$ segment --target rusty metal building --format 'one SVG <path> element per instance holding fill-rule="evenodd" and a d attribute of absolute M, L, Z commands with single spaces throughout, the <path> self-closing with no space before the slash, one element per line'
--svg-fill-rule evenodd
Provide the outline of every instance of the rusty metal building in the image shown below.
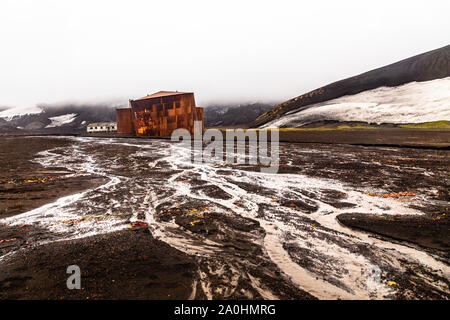
<path fill-rule="evenodd" d="M 135 100 L 130 100 L 130 108 L 116 110 L 118 133 L 127 134 L 133 133 L 140 136 L 170 136 L 175 129 L 182 128 L 189 130 L 192 135 L 194 128 L 194 121 L 203 121 L 204 116 L 203 109 L 195 106 L 194 93 L 161 91 Z"/>

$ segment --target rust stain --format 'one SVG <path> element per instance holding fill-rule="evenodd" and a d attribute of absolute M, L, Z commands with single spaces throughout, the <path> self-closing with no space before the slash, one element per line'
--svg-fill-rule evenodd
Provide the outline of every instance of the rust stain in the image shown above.
<path fill-rule="evenodd" d="M 134 132 L 134 128 L 132 122 L 132 116 L 130 107 L 125 109 L 117 109 L 116 111 L 117 131 L 119 134 L 133 134 Z"/>

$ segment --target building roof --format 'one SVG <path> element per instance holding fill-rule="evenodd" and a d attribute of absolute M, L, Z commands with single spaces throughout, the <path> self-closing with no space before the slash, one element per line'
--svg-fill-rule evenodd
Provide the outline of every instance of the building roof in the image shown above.
<path fill-rule="evenodd" d="M 187 92 L 169 91 L 160 91 L 149 95 L 134 100 L 134 101 L 150 99 L 155 98 L 170 96 L 177 95 L 190 94 L 193 92 Z"/>
<path fill-rule="evenodd" d="M 107 126 L 116 125 L 116 122 L 102 122 L 98 123 L 92 123 L 88 124 L 88 127 L 103 126 Z"/>

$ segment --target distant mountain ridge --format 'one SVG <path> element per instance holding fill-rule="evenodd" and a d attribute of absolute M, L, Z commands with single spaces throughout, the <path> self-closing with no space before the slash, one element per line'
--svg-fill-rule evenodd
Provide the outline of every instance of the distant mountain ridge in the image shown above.
<path fill-rule="evenodd" d="M 40 106 L 28 108 L 14 108 L 0 107 L 0 133 L 20 133 L 47 134 L 56 133 L 60 134 L 71 133 L 78 133 L 86 131 L 87 124 L 95 122 L 112 122 L 116 121 L 115 107 L 124 107 L 127 105 L 110 104 L 104 103 L 102 104 L 67 104 L 47 106 Z M 252 122 L 260 115 L 273 107 L 273 104 L 263 103 L 243 103 L 241 104 L 232 103 L 228 104 L 216 104 L 205 107 L 205 127 L 222 127 L 242 125 L 246 125 Z"/>
<path fill-rule="evenodd" d="M 204 109 L 206 127 L 229 127 L 233 126 L 252 127 L 269 126 L 276 121 L 275 127 L 301 126 L 316 121 L 369 121 L 360 115 L 368 112 L 384 112 L 388 117 L 375 115 L 371 118 L 378 123 L 387 118 L 395 120 L 396 112 L 407 111 L 399 101 L 404 97 L 410 100 L 416 99 L 416 109 L 429 106 L 430 112 L 439 111 L 443 118 L 427 120 L 448 120 L 446 108 L 448 104 L 450 79 L 444 79 L 450 77 L 449 63 L 450 57 L 450 45 L 425 53 L 349 78 L 335 82 L 277 105 L 266 103 L 225 104 L 208 106 Z M 115 107 L 126 107 L 126 101 L 121 104 L 113 103 L 91 104 L 70 104 L 32 107 L 28 108 L 10 108 L 0 105 L 0 133 L 76 133 L 84 131 L 90 122 L 112 122 L 116 120 Z M 420 113 L 409 115 L 414 123 L 423 116 L 423 109 Z M 413 95 L 421 90 L 427 95 L 417 96 Z M 323 115 L 323 110 L 328 110 L 328 115 Z M 354 117 L 355 110 L 361 114 Z M 355 119 L 348 119 L 351 115 Z"/>
<path fill-rule="evenodd" d="M 106 104 L 67 104 L 52 106 L 39 106 L 34 108 L 34 113 L 22 114 L 19 108 L 10 108 L 3 111 L 3 117 L 0 117 L 0 133 L 18 133 L 22 132 L 43 133 L 75 133 L 85 131 L 88 123 L 93 122 L 111 122 L 115 121 L 115 110 L 114 105 Z M 13 115 L 16 109 L 17 109 L 17 115 Z M 41 109 L 39 113 L 36 109 Z"/>
<path fill-rule="evenodd" d="M 258 127 L 283 116 L 287 113 L 293 110 L 301 111 L 308 108 L 312 105 L 348 95 L 353 95 L 370 90 L 385 86 L 388 87 L 393 87 L 416 81 L 420 82 L 449 77 L 450 75 L 449 63 L 450 57 L 450 45 L 411 57 L 406 59 L 362 74 L 335 82 L 279 104 L 272 109 L 258 117 L 250 126 L 253 127 Z"/>

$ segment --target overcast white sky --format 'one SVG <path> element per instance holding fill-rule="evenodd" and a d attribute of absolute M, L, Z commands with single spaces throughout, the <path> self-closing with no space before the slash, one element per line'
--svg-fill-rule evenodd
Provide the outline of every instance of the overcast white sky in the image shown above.
<path fill-rule="evenodd" d="M 450 36 L 450 0 L 370 1 L 279 1 L 210 1 L 64 0 L 0 0 L 0 106 L 30 106 L 41 103 L 53 103 L 67 101 L 94 101 L 135 98 L 160 90 L 194 91 L 198 106 L 215 100 L 230 101 L 280 101 L 296 96 L 325 84 L 449 44 Z"/>

